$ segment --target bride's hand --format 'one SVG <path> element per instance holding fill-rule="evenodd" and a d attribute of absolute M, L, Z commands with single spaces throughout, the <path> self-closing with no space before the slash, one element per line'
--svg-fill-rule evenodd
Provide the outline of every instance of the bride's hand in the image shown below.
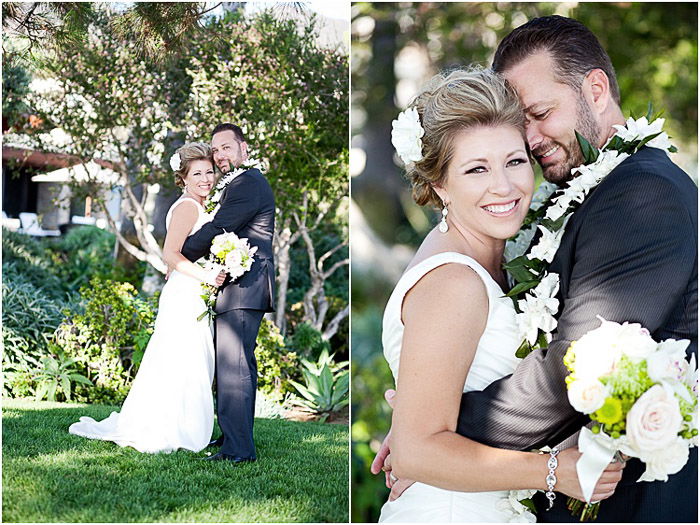
<path fill-rule="evenodd" d="M 559 455 L 559 465 L 556 470 L 557 482 L 555 490 L 568 496 L 572 497 L 581 501 L 585 501 L 576 470 L 576 464 L 581 454 L 575 446 L 561 451 Z M 597 502 L 610 497 L 614 492 L 621 478 L 625 463 L 613 462 L 608 465 L 601 475 L 595 487 L 591 500 L 593 502 Z"/>
<path fill-rule="evenodd" d="M 210 285 L 218 288 L 222 285 L 228 273 L 222 270 L 217 272 L 215 268 L 208 273 L 205 282 Z"/>

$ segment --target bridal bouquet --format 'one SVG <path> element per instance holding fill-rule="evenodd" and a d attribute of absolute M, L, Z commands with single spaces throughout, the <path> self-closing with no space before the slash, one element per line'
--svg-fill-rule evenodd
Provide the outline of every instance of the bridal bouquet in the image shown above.
<path fill-rule="evenodd" d="M 587 503 L 569 498 L 569 509 L 583 521 L 597 517 L 599 503 L 591 504 L 590 497 L 601 473 L 616 454 L 622 453 L 640 459 L 647 468 L 638 481 L 667 481 L 669 476 L 680 471 L 688 460 L 690 447 L 697 446 L 698 426 L 697 412 L 698 398 L 698 378 L 695 355 L 688 362 L 685 351 L 690 341 L 669 339 L 659 343 L 654 341 L 647 330 L 638 324 L 609 322 L 598 316 L 602 323 L 600 327 L 587 333 L 580 340 L 572 342 L 564 358 L 564 363 L 571 373 L 566 379 L 569 401 L 574 409 L 589 416 L 592 422 L 592 428 L 583 428 L 579 437 L 579 449 L 583 453 L 577 464 L 579 478 Z"/>
<path fill-rule="evenodd" d="M 257 251 L 258 247 L 251 247 L 247 238 L 240 238 L 234 233 L 224 233 L 214 237 L 210 251 L 210 255 L 204 265 L 207 270 L 219 269 L 228 273 L 233 281 L 250 269 L 254 261 L 254 255 Z M 208 314 L 212 320 L 215 316 L 214 308 L 219 289 L 206 283 L 202 283 L 202 298 L 208 308 L 198 318 L 198 322 Z"/>

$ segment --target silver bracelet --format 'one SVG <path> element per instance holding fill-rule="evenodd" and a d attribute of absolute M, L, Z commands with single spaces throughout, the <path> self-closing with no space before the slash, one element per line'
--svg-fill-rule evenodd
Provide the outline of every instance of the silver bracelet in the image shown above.
<path fill-rule="evenodd" d="M 550 452 L 550 457 L 547 464 L 549 471 L 546 477 L 547 490 L 544 494 L 549 501 L 549 506 L 547 510 L 550 510 L 553 506 L 555 498 L 554 488 L 557 481 L 555 471 L 558 465 L 558 460 L 556 456 L 559 454 L 560 450 L 555 446 Z"/>

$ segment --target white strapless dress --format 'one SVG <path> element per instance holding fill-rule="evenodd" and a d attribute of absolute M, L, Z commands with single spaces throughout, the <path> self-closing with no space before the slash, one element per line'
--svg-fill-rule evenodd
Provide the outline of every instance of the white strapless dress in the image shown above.
<path fill-rule="evenodd" d="M 206 308 L 201 296 L 200 281 L 174 270 L 162 290 L 153 334 L 149 342 L 140 367 L 120 412 L 112 412 L 110 416 L 99 422 L 85 416 L 70 426 L 69 433 L 92 439 L 112 441 L 121 446 L 129 446 L 146 453 L 171 452 L 181 448 L 197 452 L 207 447 L 213 430 L 214 416 L 212 389 L 215 359 L 212 328 L 207 318 L 197 322 L 197 318 Z M 194 199 L 182 197 L 172 205 L 166 217 L 166 228 L 170 223 L 173 210 L 187 199 L 195 203 L 199 211 L 199 217 L 190 234 L 195 232 L 211 219 Z"/>
<path fill-rule="evenodd" d="M 515 310 L 511 299 L 506 297 L 500 287 L 483 267 L 472 258 L 455 252 L 445 252 L 427 258 L 405 272 L 397 284 L 389 300 L 384 313 L 382 339 L 384 354 L 396 382 L 398 378 L 399 362 L 404 328 L 401 318 L 401 309 L 405 295 L 422 277 L 435 268 L 448 263 L 464 264 L 474 270 L 484 282 L 489 300 L 489 308 L 486 326 L 467 376 L 463 391 L 482 390 L 492 382 L 513 372 L 519 361 L 514 355 L 520 343 L 518 338 Z M 416 482 L 395 501 L 385 503 L 381 511 L 380 522 L 507 522 L 512 521 L 535 522 L 534 514 L 517 512 L 509 502 L 510 491 L 482 492 L 460 492 L 447 490 Z M 468 473 L 468 466 L 462 468 Z"/>

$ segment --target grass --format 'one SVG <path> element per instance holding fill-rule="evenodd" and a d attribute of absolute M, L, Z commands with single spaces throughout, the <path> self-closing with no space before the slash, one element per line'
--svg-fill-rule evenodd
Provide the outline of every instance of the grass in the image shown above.
<path fill-rule="evenodd" d="M 238 465 L 222 462 L 209 463 L 197 460 L 207 454 L 180 451 L 170 454 L 142 454 L 131 448 L 121 448 L 112 443 L 86 439 L 68 434 L 68 426 L 84 414 L 102 420 L 116 407 L 3 399 L 3 423 L 2 440 L 3 522 L 348 522 L 348 426 L 265 419 L 256 419 L 255 432 L 258 462 Z"/>

